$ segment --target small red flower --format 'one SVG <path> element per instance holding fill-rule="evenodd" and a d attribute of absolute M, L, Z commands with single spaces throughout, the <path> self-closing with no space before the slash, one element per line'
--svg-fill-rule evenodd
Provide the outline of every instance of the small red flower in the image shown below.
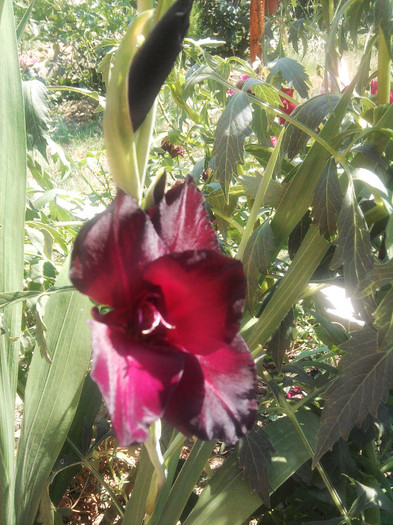
<path fill-rule="evenodd" d="M 283 112 L 287 114 L 288 115 L 290 115 L 297 106 L 283 97 L 280 96 L 281 101 L 283 106 Z M 293 98 L 294 93 L 294 89 L 293 88 L 289 88 L 281 87 L 281 91 L 286 94 Z M 286 119 L 282 117 L 279 117 L 279 121 L 281 125 L 285 125 Z"/>
<path fill-rule="evenodd" d="M 244 341 L 238 334 L 245 295 L 245 279 L 241 263 L 221 254 L 216 236 L 203 205 L 203 197 L 189 175 L 184 183 L 171 189 L 156 206 L 146 211 L 142 210 L 130 196 L 120 192 L 108 209 L 83 226 L 76 240 L 72 256 L 70 276 L 76 288 L 97 302 L 112 307 L 108 313 L 102 313 L 94 307 L 91 322 L 93 354 L 91 375 L 98 384 L 106 402 L 120 445 L 147 440 L 149 424 L 162 417 L 186 434 L 206 440 L 220 439 L 232 444 L 252 427 L 256 414 L 256 372 L 254 362 Z"/>

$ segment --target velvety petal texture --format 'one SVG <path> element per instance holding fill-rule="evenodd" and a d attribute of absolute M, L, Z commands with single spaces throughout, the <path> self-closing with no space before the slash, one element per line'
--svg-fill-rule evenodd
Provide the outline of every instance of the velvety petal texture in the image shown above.
<path fill-rule="evenodd" d="M 130 196 L 120 193 L 108 209 L 84 226 L 76 240 L 71 263 L 70 277 L 75 286 L 97 302 L 111 307 L 110 311 L 94 308 L 91 324 L 93 353 L 92 376 L 99 386 L 108 407 L 119 442 L 123 445 L 144 441 L 148 436 L 149 425 L 161 416 L 185 433 L 207 440 L 219 439 L 232 444 L 252 427 L 256 414 L 256 372 L 254 362 L 244 340 L 238 335 L 245 295 L 245 280 L 242 264 L 220 253 L 216 235 L 208 218 L 202 195 L 190 176 L 185 181 L 166 193 L 158 204 L 149 210 L 143 211 Z"/>

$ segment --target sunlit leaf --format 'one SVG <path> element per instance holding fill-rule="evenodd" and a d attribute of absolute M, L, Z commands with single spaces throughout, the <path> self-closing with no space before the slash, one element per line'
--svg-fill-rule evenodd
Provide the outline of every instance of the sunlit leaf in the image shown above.
<path fill-rule="evenodd" d="M 357 497 L 349 510 L 349 516 L 355 516 L 360 512 L 368 508 L 377 508 L 382 509 L 388 512 L 391 517 L 393 514 L 393 504 L 380 486 L 376 484 L 371 486 L 363 484 L 356 480 L 352 480 L 355 485 L 357 493 Z"/>
<path fill-rule="evenodd" d="M 45 84 L 37 80 L 23 81 L 23 91 L 25 112 L 27 139 L 29 149 L 36 148 L 46 159 L 46 150 L 49 139 L 49 112 L 47 92 Z"/>
<path fill-rule="evenodd" d="M 246 94 L 244 92 L 236 94 L 232 97 L 221 116 L 217 124 L 215 140 L 212 155 L 216 156 L 215 164 L 216 170 L 216 178 L 220 183 L 226 198 L 228 198 L 228 189 L 233 176 L 237 176 L 237 165 L 243 162 L 243 151 L 245 138 L 251 133 L 250 125 L 252 118 L 252 112 L 250 103 Z"/>
<path fill-rule="evenodd" d="M 284 82 L 292 83 L 293 86 L 302 98 L 307 98 L 309 87 L 307 83 L 308 79 L 308 76 L 303 65 L 299 64 L 296 60 L 287 57 L 283 57 L 276 60 L 272 65 L 270 69 L 272 77 L 279 74 Z"/>
<path fill-rule="evenodd" d="M 378 332 L 369 326 L 352 334 L 352 338 L 341 346 L 345 353 L 339 364 L 340 374 L 324 395 L 325 400 L 325 407 L 322 414 L 321 425 L 314 460 L 314 465 L 325 452 L 331 449 L 335 442 L 342 436 L 346 440 L 354 426 L 360 426 L 368 414 L 376 416 L 379 405 L 385 400 L 389 391 L 393 384 L 393 346 L 392 341 L 384 349 L 378 348 Z"/>
<path fill-rule="evenodd" d="M 295 119 L 300 123 L 303 124 L 312 130 L 316 130 L 326 116 L 334 110 L 340 99 L 339 95 L 317 95 L 295 108 L 291 115 Z M 309 135 L 290 123 L 287 123 L 287 130 L 283 139 L 283 152 L 292 160 L 305 146 L 309 139 Z"/>
<path fill-rule="evenodd" d="M 0 182 L 0 292 L 23 290 L 24 248 L 24 223 L 26 191 L 26 140 L 21 80 L 15 31 L 13 9 L 11 0 L 1 0 L 0 7 Z M 15 473 L 15 398 L 17 384 L 21 321 L 21 306 L 17 305 L 5 310 L 0 322 L 6 331 L 0 330 L 0 383 L 1 387 L 0 408 L 0 521 L 2 525 L 15 523 L 14 481 Z"/>
<path fill-rule="evenodd" d="M 338 235 L 337 248 L 331 264 L 331 269 L 336 269 L 343 265 L 345 281 L 349 290 L 354 290 L 359 283 L 373 267 L 373 260 L 371 248 L 371 243 L 366 221 L 358 204 L 351 184 L 349 184 L 338 219 Z"/>
<path fill-rule="evenodd" d="M 274 448 L 269 437 L 263 429 L 255 425 L 250 432 L 241 439 L 239 444 L 238 455 L 240 465 L 244 470 L 244 476 L 248 479 L 251 492 L 256 491 L 266 505 L 270 507 L 270 500 L 269 495 L 272 489 L 269 479 L 269 473 L 268 471 L 271 466 L 271 457 L 274 452 Z"/>
<path fill-rule="evenodd" d="M 315 188 L 312 204 L 312 215 L 314 223 L 318 224 L 321 234 L 331 236 L 336 232 L 338 216 L 340 212 L 343 198 L 337 174 L 337 168 L 334 160 L 330 159 L 325 167 Z"/>

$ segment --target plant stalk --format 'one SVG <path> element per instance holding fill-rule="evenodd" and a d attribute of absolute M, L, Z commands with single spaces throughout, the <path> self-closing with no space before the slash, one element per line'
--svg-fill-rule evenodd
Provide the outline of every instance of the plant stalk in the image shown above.
<path fill-rule="evenodd" d="M 386 41 L 385 36 L 381 27 L 378 27 L 378 81 L 377 104 L 388 104 L 390 101 L 390 77 L 391 61 L 388 46 Z"/>

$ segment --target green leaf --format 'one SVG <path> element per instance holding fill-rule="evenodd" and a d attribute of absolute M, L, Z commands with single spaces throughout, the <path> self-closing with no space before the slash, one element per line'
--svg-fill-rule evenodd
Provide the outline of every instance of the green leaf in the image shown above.
<path fill-rule="evenodd" d="M 257 322 L 252 328 L 245 338 L 248 345 L 251 350 L 255 350 L 265 344 L 275 331 L 290 309 L 297 301 L 307 285 L 310 279 L 326 253 L 329 247 L 329 243 L 321 236 L 317 227 L 311 225 L 289 269 L 283 278 L 280 283 Z"/>
<path fill-rule="evenodd" d="M 239 442 L 238 455 L 240 467 L 244 469 L 244 477 L 248 479 L 251 492 L 256 491 L 266 506 L 270 507 L 270 500 L 269 495 L 272 489 L 269 479 L 269 475 L 268 471 L 272 463 L 271 457 L 275 450 L 269 438 L 264 429 L 254 425 L 250 432 L 243 437 Z"/>
<path fill-rule="evenodd" d="M 343 265 L 344 269 L 344 274 L 347 290 L 352 291 L 356 288 L 359 283 L 373 267 L 373 261 L 370 237 L 366 221 L 356 199 L 352 184 L 348 184 L 341 211 L 338 218 L 338 233 L 337 248 L 331 263 L 331 268 L 336 269 Z"/>
<path fill-rule="evenodd" d="M 280 371 L 284 356 L 286 351 L 289 350 L 292 340 L 292 336 L 294 324 L 294 316 L 293 311 L 291 308 L 287 314 L 281 322 L 277 330 L 275 331 L 267 345 L 267 349 L 273 360 L 278 370 Z"/>
<path fill-rule="evenodd" d="M 24 224 L 26 189 L 26 141 L 22 91 L 12 4 L 11 0 L 2 0 L 0 6 L 0 167 L 0 293 L 23 289 L 24 251 Z M 8 332 L 0 336 L 0 383 L 1 387 L 0 408 L 0 525 L 15 525 L 14 492 L 15 450 L 14 433 L 15 415 L 14 410 L 18 371 L 19 343 L 21 324 L 21 305 L 16 305 L 6 311 L 2 317 L 2 324 L 7 327 Z"/>
<path fill-rule="evenodd" d="M 308 79 L 308 75 L 306 74 L 304 66 L 300 64 L 295 60 L 287 57 L 282 57 L 275 61 L 270 69 L 272 77 L 279 74 L 284 82 L 292 83 L 297 92 L 299 93 L 302 98 L 307 98 L 308 96 L 309 87 L 307 83 Z"/>
<path fill-rule="evenodd" d="M 383 264 L 376 264 L 372 270 L 362 282 L 361 285 L 361 296 L 365 296 L 370 294 L 374 292 L 380 288 L 386 285 L 393 283 L 393 259 Z"/>
<path fill-rule="evenodd" d="M 290 115 L 300 123 L 305 125 L 312 130 L 316 130 L 326 116 L 334 110 L 340 99 L 339 95 L 318 95 L 308 100 L 304 103 L 300 105 Z M 287 123 L 287 130 L 283 139 L 282 151 L 287 155 L 289 159 L 293 159 L 305 146 L 309 139 L 309 135 L 302 131 L 293 124 Z"/>
<path fill-rule="evenodd" d="M 47 92 L 45 84 L 37 80 L 23 81 L 23 92 L 25 112 L 27 139 L 28 146 L 30 150 L 37 149 L 46 160 L 46 150 L 49 139 L 49 112 Z"/>
<path fill-rule="evenodd" d="M 205 525 L 209 523 L 216 525 L 242 525 L 253 512 L 261 506 L 262 502 L 257 494 L 251 493 L 247 482 L 243 477 L 241 469 L 239 469 L 237 457 L 234 453 L 213 476 L 203 492 L 194 508 L 182 525 Z M 275 451 L 272 457 L 272 463 L 269 469 L 269 477 L 273 492 L 279 488 L 285 481 L 309 459 L 309 455 L 291 422 L 285 417 L 263 428 L 270 439 Z M 318 416 L 309 410 L 304 410 L 297 411 L 297 417 L 309 442 L 314 445 L 319 422 Z"/>
<path fill-rule="evenodd" d="M 245 93 L 250 89 L 254 92 L 257 97 L 273 106 L 277 107 L 281 106 L 281 100 L 277 90 L 269 84 L 256 78 L 249 77 L 244 83 L 242 89 Z"/>
<path fill-rule="evenodd" d="M 247 280 L 247 305 L 252 310 L 254 301 L 258 291 L 258 273 L 265 274 L 271 263 L 271 253 L 275 250 L 274 236 L 269 221 L 266 221 L 256 229 L 252 234 L 246 246 L 243 258 L 243 264 L 245 273 Z"/>
<path fill-rule="evenodd" d="M 268 147 L 257 144 L 247 144 L 245 147 L 245 151 L 255 157 L 261 165 L 261 166 L 266 167 L 272 153 L 274 147 Z M 281 163 L 281 170 L 283 174 L 288 174 L 292 171 L 294 167 L 288 160 L 284 158 Z"/>
<path fill-rule="evenodd" d="M 375 484 L 371 486 L 363 484 L 356 480 L 352 480 L 355 484 L 357 493 L 357 497 L 348 512 L 349 516 L 355 516 L 359 513 L 368 508 L 379 508 L 388 512 L 391 517 L 393 514 L 393 503 L 387 496 L 379 485 Z"/>
<path fill-rule="evenodd" d="M 159 515 L 154 514 L 151 520 L 151 525 L 177 525 L 178 521 L 192 491 L 199 477 L 215 446 L 215 442 L 204 442 L 197 440 L 193 446 L 189 456 L 183 466 L 172 487 L 168 497 Z"/>
<path fill-rule="evenodd" d="M 220 183 L 227 200 L 228 194 L 229 186 L 233 176 L 237 176 L 237 165 L 243 162 L 243 152 L 245 139 L 251 132 L 249 125 L 252 119 L 252 112 L 250 103 L 246 94 L 244 92 L 236 94 L 232 97 L 218 121 L 212 155 L 216 157 L 215 162 L 216 174 L 216 178 Z"/>
<path fill-rule="evenodd" d="M 220 189 L 209 194 L 206 199 L 208 203 L 212 206 L 213 210 L 213 214 L 215 210 L 216 210 L 230 219 L 237 205 L 239 195 L 230 191 L 228 197 L 228 202 L 225 197 L 223 191 Z M 216 214 L 216 219 L 218 227 L 225 241 L 227 240 L 227 232 L 229 224 L 225 219 L 220 216 L 221 215 Z"/>
<path fill-rule="evenodd" d="M 64 292 L 72 292 L 74 289 L 73 285 L 67 285 L 63 287 L 52 287 L 45 291 L 40 290 L 32 291 L 26 291 L 10 292 L 0 293 L 0 309 L 4 308 L 13 304 L 25 301 L 32 298 L 37 297 L 37 298 L 45 295 L 49 295 Z"/>
<path fill-rule="evenodd" d="M 321 234 L 331 236 L 335 234 L 337 226 L 337 219 L 341 209 L 343 197 L 337 174 L 337 168 L 334 159 L 330 159 L 322 172 L 315 189 L 312 204 L 312 215 L 314 223 L 318 224 Z"/>
<path fill-rule="evenodd" d="M 33 523 L 37 510 L 41 493 L 47 487 L 49 475 L 60 452 L 73 420 L 78 404 L 91 353 L 90 337 L 87 322 L 89 317 L 90 305 L 88 298 L 75 291 L 69 294 L 55 294 L 50 297 L 46 306 L 44 321 L 47 327 L 46 338 L 47 345 L 52 364 L 45 361 L 37 350 L 34 352 L 26 386 L 24 416 L 17 456 L 16 497 L 15 505 L 18 523 L 29 525 Z M 65 264 L 56 282 L 59 287 L 69 283 L 68 276 L 68 264 Z"/>
<path fill-rule="evenodd" d="M 70 440 L 73 444 L 83 455 L 88 453 L 92 436 L 92 429 L 94 422 L 102 403 L 102 396 L 98 387 L 88 374 L 84 381 L 82 392 L 74 418 L 65 443 L 56 462 L 57 464 L 61 464 L 61 460 L 66 457 L 70 457 L 76 462 L 80 462 L 80 458 L 75 456 L 75 451 L 69 443 Z M 54 478 L 50 486 L 50 496 L 55 506 L 58 506 L 65 491 L 71 482 L 79 467 L 62 469 Z"/>
<path fill-rule="evenodd" d="M 274 180 L 270 180 L 266 193 L 263 200 L 262 205 L 272 208 L 276 208 L 280 201 L 287 188 L 287 184 L 279 182 L 273 179 Z M 243 175 L 239 176 L 239 181 L 244 188 L 247 195 L 248 195 L 254 200 L 256 196 L 262 181 L 262 176 L 257 172 L 255 172 L 255 176 L 249 176 Z"/>
<path fill-rule="evenodd" d="M 393 383 L 393 346 L 392 342 L 384 349 L 378 348 L 378 332 L 369 326 L 357 332 L 353 333 L 351 339 L 341 346 L 345 353 L 339 364 L 339 376 L 328 389 L 324 396 L 326 401 L 321 420 L 321 426 L 318 436 L 318 441 L 314 459 L 314 465 L 334 444 L 341 436 L 346 440 L 354 426 L 360 426 L 369 413 L 376 416 L 379 405 L 385 400 Z"/>

